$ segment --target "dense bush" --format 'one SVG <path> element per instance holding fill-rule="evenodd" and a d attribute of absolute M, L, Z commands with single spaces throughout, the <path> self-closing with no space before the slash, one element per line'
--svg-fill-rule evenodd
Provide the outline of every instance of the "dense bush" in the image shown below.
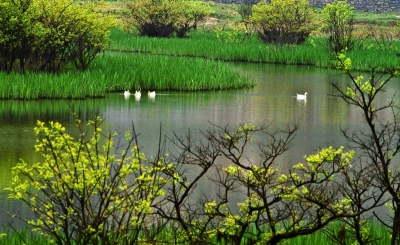
<path fill-rule="evenodd" d="M 312 9 L 307 0 L 271 0 L 271 2 L 262 1 L 253 6 L 251 19 L 261 40 L 262 40 L 266 43 L 283 44 L 299 44 L 305 41 L 310 34 L 314 27 L 313 17 L 314 18 Z"/>
<path fill-rule="evenodd" d="M 170 37 L 175 34 L 178 37 L 185 37 L 188 31 L 197 27 L 198 22 L 204 19 L 208 15 L 212 13 L 211 3 L 209 1 L 208 3 L 200 1 L 182 0 L 143 0 L 137 1 L 137 0 L 126 4 L 129 10 L 128 27 L 130 29 L 135 28 L 139 31 L 140 35 L 154 37 Z"/>
<path fill-rule="evenodd" d="M 14 1 L 10 0 L 3 0 L 0 4 L 0 26 L 2 27 L 0 31 L 0 70 L 6 71 L 19 70 L 23 71 L 27 69 L 31 70 L 55 72 L 68 65 L 72 65 L 77 69 L 83 70 L 87 68 L 96 55 L 107 47 L 109 41 L 108 34 L 114 22 L 112 18 L 104 16 L 95 12 L 93 3 L 89 2 L 79 4 L 75 1 L 71 0 L 56 0 L 52 1 L 42 0 L 33 1 L 29 0 Z"/>

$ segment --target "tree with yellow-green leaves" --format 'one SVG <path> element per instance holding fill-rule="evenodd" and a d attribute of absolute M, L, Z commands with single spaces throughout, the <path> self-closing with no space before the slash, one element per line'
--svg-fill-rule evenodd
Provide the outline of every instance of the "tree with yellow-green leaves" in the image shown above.
<path fill-rule="evenodd" d="M 137 144 L 137 139 L 135 133 L 125 132 L 125 141 L 116 135 L 103 134 L 100 126 L 102 122 L 100 117 L 88 122 L 86 126 L 76 117 L 76 123 L 80 133 L 75 137 L 67 133 L 66 128 L 56 122 L 50 122 L 48 126 L 39 121 L 35 129 L 38 139 L 34 149 L 42 156 L 42 161 L 35 163 L 22 161 L 12 168 L 13 176 L 11 186 L 8 190 L 11 198 L 24 202 L 33 211 L 34 219 L 28 219 L 15 215 L 30 226 L 33 231 L 47 237 L 49 241 L 59 245 L 74 244 L 134 244 L 138 239 L 139 233 L 148 227 L 151 218 L 153 202 L 163 195 L 163 187 L 170 181 L 162 176 L 162 172 L 174 168 L 171 164 L 167 164 L 162 156 L 152 160 L 148 159 L 141 153 Z"/>
<path fill-rule="evenodd" d="M 335 89 L 334 96 L 340 97 L 349 105 L 356 109 L 364 120 L 365 128 L 356 130 L 341 130 L 344 137 L 358 150 L 357 163 L 354 171 L 346 173 L 348 188 L 343 190 L 351 194 L 352 206 L 353 213 L 369 210 L 368 202 L 373 202 L 375 206 L 388 206 L 393 214 L 387 218 L 383 218 L 374 213 L 374 218 L 390 229 L 391 245 L 399 244 L 400 240 L 400 172 L 398 168 L 396 159 L 400 151 L 400 113 L 396 93 L 389 97 L 386 89 L 389 83 L 396 77 L 400 75 L 400 67 L 384 67 L 383 72 L 376 72 L 378 66 L 370 68 L 369 76 L 361 75 L 354 75 L 351 59 L 342 51 L 334 52 L 336 59 L 336 66 L 350 78 L 346 84 L 333 81 L 329 82 Z M 350 219 L 345 221 L 345 226 L 351 228 L 358 239 L 359 244 L 374 244 L 379 238 L 373 237 L 370 233 L 363 230 L 364 219 L 359 216 L 354 216 Z M 380 99 L 384 103 L 377 103 Z"/>
<path fill-rule="evenodd" d="M 324 28 L 329 36 L 327 45 L 329 49 L 335 52 L 340 52 L 346 50 L 352 50 L 354 45 L 353 31 L 354 27 L 354 7 L 349 4 L 347 0 L 336 0 L 332 3 L 329 3 L 324 7 L 323 12 Z"/>
<path fill-rule="evenodd" d="M 305 41 L 315 27 L 314 22 L 314 14 L 308 0 L 271 0 L 269 4 L 265 0 L 253 5 L 251 20 L 259 37 L 263 42 L 281 45 L 282 44 L 299 44 Z"/>
<path fill-rule="evenodd" d="M 343 193 L 338 192 L 343 178 L 342 171 L 347 171 L 351 166 L 354 152 L 330 147 L 323 149 L 316 154 L 306 157 L 306 163 L 299 163 L 288 171 L 281 168 L 280 156 L 288 151 L 299 125 L 295 125 L 276 130 L 265 126 L 259 127 L 243 123 L 234 128 L 216 126 L 216 130 L 203 131 L 205 142 L 198 142 L 189 135 L 185 137 L 175 137 L 172 142 L 180 152 L 171 159 L 177 167 L 168 174 L 172 177 L 177 176 L 165 190 L 165 197 L 156 208 L 163 219 L 174 221 L 177 227 L 174 240 L 187 244 L 201 244 L 211 238 L 220 243 L 239 245 L 244 243 L 253 244 L 276 244 L 298 236 L 311 234 L 326 227 L 332 221 L 352 216 L 350 206 L 351 200 Z M 191 197 L 197 183 L 211 169 L 217 172 L 208 178 L 214 185 L 215 195 L 208 193 L 196 199 Z M 190 166 L 192 170 L 190 179 L 185 173 L 185 169 Z M 232 198 L 240 201 L 232 204 Z"/>
<path fill-rule="evenodd" d="M 82 70 L 86 69 L 97 54 L 105 49 L 109 42 L 109 31 L 115 22 L 112 17 L 97 13 L 94 9 L 96 5 L 92 2 L 79 2 L 72 0 L 54 0 L 50 1 L 42 0 L 20 0 L 16 1 L 6 0 L 0 1 L 0 24 L 2 27 L 0 31 L 0 70 L 9 72 L 13 70 L 30 70 L 56 72 L 68 65 L 72 65 L 77 69 Z"/>
<path fill-rule="evenodd" d="M 197 24 L 208 16 L 213 13 L 212 2 L 207 2 L 196 0 L 192 1 L 183 1 L 178 4 L 180 16 L 174 24 L 175 30 L 177 37 L 181 38 L 185 37 L 190 30 L 197 28 Z"/>
<path fill-rule="evenodd" d="M 175 33 L 177 37 L 185 37 L 189 31 L 197 26 L 198 22 L 204 19 L 204 18 L 212 13 L 211 2 L 206 2 L 194 0 L 133 0 L 127 4 L 129 11 L 127 22 L 128 22 L 127 30 L 137 29 L 140 35 L 154 37 L 172 37 Z"/>

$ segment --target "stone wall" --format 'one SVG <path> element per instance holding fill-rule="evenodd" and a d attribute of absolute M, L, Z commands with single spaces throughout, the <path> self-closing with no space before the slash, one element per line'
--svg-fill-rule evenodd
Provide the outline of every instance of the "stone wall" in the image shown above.
<path fill-rule="evenodd" d="M 349 3 L 353 5 L 356 10 L 362 11 L 379 13 L 392 12 L 400 12 L 400 0 L 349 0 Z M 310 4 L 314 7 L 322 8 L 328 3 L 332 3 L 334 0 L 309 0 Z M 255 3 L 260 1 L 258 0 L 214 0 L 215 2 L 226 3 Z"/>

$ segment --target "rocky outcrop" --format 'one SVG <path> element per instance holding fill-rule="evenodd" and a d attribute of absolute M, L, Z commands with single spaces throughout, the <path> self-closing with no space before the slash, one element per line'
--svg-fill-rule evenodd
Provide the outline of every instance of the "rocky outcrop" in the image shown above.
<path fill-rule="evenodd" d="M 396 12 L 400 11 L 400 0 L 349 0 L 349 3 L 354 6 L 355 9 L 360 11 L 371 12 L 379 13 L 392 12 Z M 327 3 L 331 3 L 334 1 L 332 0 L 309 0 L 310 4 L 315 7 L 323 8 Z"/>

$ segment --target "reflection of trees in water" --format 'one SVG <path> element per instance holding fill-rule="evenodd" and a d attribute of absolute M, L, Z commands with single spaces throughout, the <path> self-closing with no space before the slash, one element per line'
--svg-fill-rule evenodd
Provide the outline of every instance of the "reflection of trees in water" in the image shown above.
<path fill-rule="evenodd" d="M 0 100 L 0 111 L 1 121 L 5 124 L 11 124 L 13 125 L 20 122 L 24 124 L 28 121 L 36 122 L 36 120 L 40 120 L 46 122 L 53 120 L 65 123 L 73 122 L 74 118 L 71 112 L 75 112 L 84 121 L 91 118 L 100 113 L 101 115 L 101 108 L 105 106 L 106 101 L 102 99 L 86 99 L 82 100 L 68 100 L 70 101 L 62 100 Z"/>

